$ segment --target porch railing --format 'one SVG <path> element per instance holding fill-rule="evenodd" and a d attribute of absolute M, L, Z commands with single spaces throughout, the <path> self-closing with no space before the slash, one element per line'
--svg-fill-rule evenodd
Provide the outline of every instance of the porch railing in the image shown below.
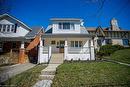
<path fill-rule="evenodd" d="M 43 54 L 48 54 L 49 49 L 47 48 L 49 47 L 43 47 Z"/>
<path fill-rule="evenodd" d="M 68 53 L 71 54 L 85 54 L 90 53 L 90 47 L 68 47 Z"/>

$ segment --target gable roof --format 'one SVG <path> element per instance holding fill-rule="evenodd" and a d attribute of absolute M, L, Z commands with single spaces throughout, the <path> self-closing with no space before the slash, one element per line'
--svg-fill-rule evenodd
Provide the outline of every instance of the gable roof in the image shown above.
<path fill-rule="evenodd" d="M 29 30 L 33 30 L 21 21 L 14 17 L 8 14 L 2 14 L 4 15 L 0 15 L 0 19 L 2 19 L 4 17 L 8 17 L 16 21 L 25 27 Z"/>
<path fill-rule="evenodd" d="M 41 26 L 34 26 L 33 28 L 32 26 L 32 31 L 31 31 L 24 37 L 27 39 L 35 38 L 37 34 L 40 34 L 38 33 L 43 32 L 43 27 Z"/>

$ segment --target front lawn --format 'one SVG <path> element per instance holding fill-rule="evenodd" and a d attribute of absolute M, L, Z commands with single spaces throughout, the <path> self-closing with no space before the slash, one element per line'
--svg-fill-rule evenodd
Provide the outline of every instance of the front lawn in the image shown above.
<path fill-rule="evenodd" d="M 42 71 L 45 67 L 45 65 L 36 65 L 36 66 L 26 71 L 11 78 L 3 83 L 2 84 L 6 85 L 4 86 L 15 87 L 31 87 L 32 86 L 38 81 L 40 73 L 41 73 L 41 69 Z"/>
<path fill-rule="evenodd" d="M 130 64 L 130 49 L 122 49 L 124 50 L 119 50 L 115 52 L 112 54 L 111 53 L 110 59 L 115 60 L 121 62 Z"/>
<path fill-rule="evenodd" d="M 116 87 L 121 86 L 130 86 L 130 67 L 125 66 L 108 62 L 73 62 L 71 63 L 65 63 L 59 66 L 57 70 L 56 75 L 53 81 L 52 87 L 83 87 L 90 86 L 88 87 L 95 86 L 99 86 L 97 87 L 106 86 L 118 86 Z"/>

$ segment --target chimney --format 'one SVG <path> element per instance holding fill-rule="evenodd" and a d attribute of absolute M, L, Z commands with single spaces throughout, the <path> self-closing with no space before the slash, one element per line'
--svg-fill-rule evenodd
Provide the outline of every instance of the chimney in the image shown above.
<path fill-rule="evenodd" d="M 120 30 L 118 24 L 117 20 L 114 18 L 111 20 L 111 30 L 118 31 L 116 30 Z"/>

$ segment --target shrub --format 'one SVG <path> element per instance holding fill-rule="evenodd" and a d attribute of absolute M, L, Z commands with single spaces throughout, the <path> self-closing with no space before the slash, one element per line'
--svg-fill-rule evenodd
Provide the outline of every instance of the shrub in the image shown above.
<path fill-rule="evenodd" d="M 118 50 L 124 49 L 124 47 L 119 45 L 112 45 L 108 44 L 110 45 L 105 45 L 101 46 L 99 52 L 97 52 L 97 55 L 104 56 L 109 56 L 113 53 Z"/>

